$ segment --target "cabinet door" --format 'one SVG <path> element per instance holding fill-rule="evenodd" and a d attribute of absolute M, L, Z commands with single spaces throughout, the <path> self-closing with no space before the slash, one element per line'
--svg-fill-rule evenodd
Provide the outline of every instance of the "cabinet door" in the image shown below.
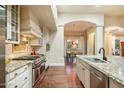
<path fill-rule="evenodd" d="M 10 6 L 6 6 L 6 17 L 7 15 L 6 19 L 7 21 L 6 26 L 7 30 L 6 28 L 6 35 L 7 33 L 6 38 L 6 42 L 9 43 L 16 43 L 14 44 L 19 43 L 19 40 L 20 36 L 19 38 L 20 34 L 20 7 L 16 5 L 12 5 Z"/>
<path fill-rule="evenodd" d="M 77 75 L 79 79 L 80 80 L 81 80 L 80 73 L 80 65 L 78 61 L 76 64 L 76 69 Z"/>
<path fill-rule="evenodd" d="M 85 76 L 85 82 L 84 80 L 85 83 L 84 84 L 85 88 L 90 88 L 90 72 L 88 68 L 85 68 L 85 73 L 84 78 Z"/>
<path fill-rule="evenodd" d="M 81 76 L 81 81 L 84 86 L 85 84 L 85 69 L 83 65 L 81 65 L 81 74 L 80 72 Z"/>
<path fill-rule="evenodd" d="M 112 88 L 124 88 L 124 86 L 123 86 L 112 79 L 110 79 L 109 87 Z"/>
<path fill-rule="evenodd" d="M 9 5 L 10 6 L 6 6 L 6 40 L 9 41 L 11 40 L 11 6 Z"/>
<path fill-rule="evenodd" d="M 6 87 L 9 88 L 21 88 L 25 83 L 29 81 L 28 71 L 23 72 L 22 74 L 8 82 L 7 81 Z"/>

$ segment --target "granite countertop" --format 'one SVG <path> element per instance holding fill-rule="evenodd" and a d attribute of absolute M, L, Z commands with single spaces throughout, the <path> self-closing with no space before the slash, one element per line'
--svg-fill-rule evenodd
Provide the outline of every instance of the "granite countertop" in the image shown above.
<path fill-rule="evenodd" d="M 19 68 L 24 66 L 33 62 L 34 61 L 24 60 L 12 60 L 7 64 L 6 65 L 6 74 L 11 72 Z"/>
<path fill-rule="evenodd" d="M 6 73 L 9 73 L 19 68 L 31 63 L 31 64 L 35 61 L 33 60 L 13 60 L 13 58 L 11 58 L 9 63 L 6 64 Z M 25 56 L 24 57 L 26 56 L 28 57 L 35 56 L 43 56 L 45 54 L 39 54 L 37 55 L 25 55 L 21 56 L 21 57 Z"/>
<path fill-rule="evenodd" d="M 86 63 L 100 71 L 109 77 L 121 84 L 124 85 L 124 58 L 123 57 L 115 56 L 107 57 L 110 62 L 104 63 L 97 63 L 86 60 L 88 59 L 84 59 L 85 57 L 89 57 L 92 58 L 90 57 L 100 58 L 98 56 L 90 55 L 85 56 L 81 55 L 77 55 L 78 58 L 86 62 Z"/>

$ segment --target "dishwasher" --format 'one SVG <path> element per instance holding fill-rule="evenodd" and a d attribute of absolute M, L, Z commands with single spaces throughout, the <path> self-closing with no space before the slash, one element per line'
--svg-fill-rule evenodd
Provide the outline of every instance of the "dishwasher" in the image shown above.
<path fill-rule="evenodd" d="M 105 75 L 99 71 L 92 67 L 90 69 L 90 87 L 93 88 L 108 88 L 108 86 L 109 78 Z"/>

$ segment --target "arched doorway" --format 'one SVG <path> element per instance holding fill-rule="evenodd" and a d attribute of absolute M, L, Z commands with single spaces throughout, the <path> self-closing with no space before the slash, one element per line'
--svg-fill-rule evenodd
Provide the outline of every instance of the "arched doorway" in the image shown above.
<path fill-rule="evenodd" d="M 91 22 L 86 21 L 82 21 L 78 20 L 80 21 L 73 21 L 65 24 L 64 27 L 64 54 L 67 59 L 68 59 L 68 54 L 71 53 L 69 54 L 80 55 L 84 55 L 88 54 L 92 55 L 95 54 L 95 38 L 96 24 Z"/>
<path fill-rule="evenodd" d="M 111 55 L 120 56 L 124 56 L 124 28 L 119 26 L 109 26 L 105 28 L 105 42 L 104 40 L 105 44 L 106 55 L 111 56 Z"/>

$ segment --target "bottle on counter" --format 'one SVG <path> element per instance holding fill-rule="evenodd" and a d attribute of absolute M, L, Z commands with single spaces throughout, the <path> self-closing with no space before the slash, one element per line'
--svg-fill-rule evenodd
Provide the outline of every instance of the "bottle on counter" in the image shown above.
<path fill-rule="evenodd" d="M 36 55 L 36 52 L 34 48 L 32 48 L 31 55 Z"/>

